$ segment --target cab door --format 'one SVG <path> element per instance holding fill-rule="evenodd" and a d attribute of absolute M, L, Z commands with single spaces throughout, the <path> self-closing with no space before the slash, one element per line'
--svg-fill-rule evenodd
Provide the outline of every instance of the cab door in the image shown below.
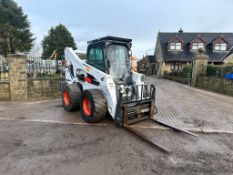
<path fill-rule="evenodd" d="M 91 47 L 88 49 L 87 62 L 90 65 L 104 72 L 106 72 L 105 67 L 105 62 L 103 48 L 101 46 L 97 46 L 95 47 Z"/>

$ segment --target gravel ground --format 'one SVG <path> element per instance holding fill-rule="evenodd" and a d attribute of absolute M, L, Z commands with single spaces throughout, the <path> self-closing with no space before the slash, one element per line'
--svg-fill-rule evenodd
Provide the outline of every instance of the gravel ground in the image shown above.
<path fill-rule="evenodd" d="M 143 132 L 154 138 L 156 142 L 171 150 L 170 154 L 164 153 L 147 144 L 122 128 L 117 128 L 113 125 L 101 126 L 87 126 L 79 124 L 75 125 L 69 124 L 57 124 L 25 121 L 0 121 L 0 174 L 3 175 L 58 175 L 60 174 L 101 175 L 105 174 L 110 175 L 133 174 L 131 175 L 152 174 L 185 174 L 183 175 L 202 174 L 233 174 L 233 134 L 200 134 L 198 138 L 167 130 L 144 129 Z"/>

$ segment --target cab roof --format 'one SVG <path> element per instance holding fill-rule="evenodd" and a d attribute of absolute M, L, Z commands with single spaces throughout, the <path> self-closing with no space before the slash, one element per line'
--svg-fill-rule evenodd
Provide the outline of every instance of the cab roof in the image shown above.
<path fill-rule="evenodd" d="M 106 36 L 101 38 L 93 40 L 87 42 L 88 44 L 92 44 L 97 42 L 101 42 L 104 41 L 102 42 L 107 41 L 116 41 L 125 43 L 129 43 L 132 42 L 132 39 L 118 37 L 112 36 Z"/>

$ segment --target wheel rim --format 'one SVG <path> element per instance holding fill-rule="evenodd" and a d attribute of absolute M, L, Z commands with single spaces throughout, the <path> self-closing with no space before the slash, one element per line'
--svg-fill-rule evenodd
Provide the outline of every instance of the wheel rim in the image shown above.
<path fill-rule="evenodd" d="M 90 101 L 87 97 L 83 99 L 82 104 L 83 110 L 86 116 L 90 116 L 91 114 L 91 105 Z"/>
<path fill-rule="evenodd" d="M 67 91 L 64 91 L 63 95 L 63 99 L 66 106 L 68 106 L 70 102 L 68 101 L 70 101 L 69 94 Z"/>

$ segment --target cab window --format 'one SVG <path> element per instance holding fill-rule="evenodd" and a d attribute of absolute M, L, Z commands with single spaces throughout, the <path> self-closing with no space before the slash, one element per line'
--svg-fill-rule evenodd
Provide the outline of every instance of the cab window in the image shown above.
<path fill-rule="evenodd" d="M 104 60 L 103 49 L 99 47 L 95 47 L 97 48 L 92 48 L 89 50 L 88 63 L 89 64 L 102 71 L 105 72 L 105 67 Z"/>

